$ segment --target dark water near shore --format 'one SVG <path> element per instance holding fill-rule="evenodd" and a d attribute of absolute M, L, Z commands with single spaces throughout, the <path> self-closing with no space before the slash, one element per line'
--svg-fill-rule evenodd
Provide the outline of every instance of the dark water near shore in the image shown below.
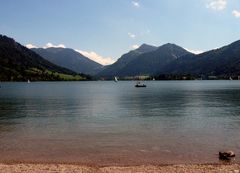
<path fill-rule="evenodd" d="M 0 161 L 5 162 L 13 161 L 38 162 L 68 162 L 102 164 L 134 164 L 175 163 L 219 163 L 217 155 L 219 150 L 234 150 L 237 155 L 236 162 L 239 162 L 240 148 L 240 81 L 146 81 L 147 88 L 134 88 L 134 82 L 120 82 L 116 83 L 112 82 L 42 82 L 29 84 L 25 83 L 1 83 L 0 94 Z"/>

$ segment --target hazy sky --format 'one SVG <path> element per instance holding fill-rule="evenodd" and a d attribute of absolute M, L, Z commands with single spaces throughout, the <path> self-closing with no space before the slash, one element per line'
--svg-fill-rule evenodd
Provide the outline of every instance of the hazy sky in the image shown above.
<path fill-rule="evenodd" d="M 177 44 L 189 50 L 204 51 L 225 45 L 240 39 L 240 0 L 0 0 L 0 33 L 15 38 L 15 40 L 25 45 L 30 44 L 39 47 L 47 47 L 57 45 L 63 46 L 75 49 L 102 63 L 109 63 L 117 59 L 124 53 L 144 43 L 155 45 L 159 46 L 168 42 Z"/>

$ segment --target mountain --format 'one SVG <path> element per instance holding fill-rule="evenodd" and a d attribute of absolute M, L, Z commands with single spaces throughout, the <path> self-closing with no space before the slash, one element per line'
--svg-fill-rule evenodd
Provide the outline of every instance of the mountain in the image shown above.
<path fill-rule="evenodd" d="M 100 76 L 107 77 L 119 76 L 120 77 L 146 75 L 158 76 L 159 75 L 176 75 L 180 76 L 183 75 L 202 76 L 200 75 L 209 76 L 221 76 L 226 78 L 230 76 L 234 76 L 235 78 L 240 75 L 240 40 L 221 48 L 208 51 L 198 55 L 193 54 L 187 51 L 181 47 L 174 44 L 169 43 L 159 47 L 145 52 L 144 51 L 138 52 L 138 50 L 131 51 L 123 56 L 114 64 L 106 68 L 106 69 L 99 73 Z"/>
<path fill-rule="evenodd" d="M 197 55 L 183 56 L 175 61 L 169 64 L 163 68 L 158 71 L 158 74 L 181 74 L 202 75 L 208 75 L 223 76 L 240 75 L 240 41 L 236 41 L 236 42 L 218 49 L 213 50 Z"/>
<path fill-rule="evenodd" d="M 138 49 L 133 50 L 121 56 L 114 64 L 107 66 L 103 66 L 85 57 L 72 49 L 59 48 L 37 49 L 30 50 L 6 36 L 0 35 L 0 81 L 25 81 L 29 79 L 34 81 L 43 80 L 78 80 L 89 79 L 89 76 L 82 74 L 78 74 L 74 71 L 87 73 L 90 74 L 96 74 L 100 77 L 110 77 L 117 76 L 122 77 L 131 76 L 146 75 L 157 76 L 166 75 L 171 77 L 171 75 L 179 76 L 183 75 L 198 76 L 202 75 L 207 76 L 222 76 L 225 78 L 231 76 L 235 77 L 240 76 L 240 40 L 221 48 L 208 51 L 198 55 L 192 54 L 181 47 L 170 43 L 157 47 L 152 46 L 145 44 L 141 45 Z M 64 66 L 64 67 L 57 66 L 59 65 Z M 70 70 L 66 68 L 72 68 Z"/>
<path fill-rule="evenodd" d="M 156 47 L 152 47 L 152 49 L 146 49 L 149 50 L 144 52 L 138 53 L 136 53 L 136 51 L 132 52 L 132 51 L 129 53 L 124 55 L 114 64 L 111 66 L 117 71 L 110 73 L 105 73 L 105 75 L 102 71 L 100 74 L 102 76 L 118 76 L 122 77 L 126 76 L 147 75 L 152 75 L 159 71 L 162 68 L 168 64 L 174 61 L 180 57 L 186 55 L 191 55 L 191 53 L 180 47 L 174 44 L 169 43 L 164 45 L 157 48 Z M 115 64 L 121 64 L 117 66 L 119 67 L 120 66 L 122 68 L 116 68 Z M 134 54 L 133 58 L 131 55 L 134 53 Z M 141 46 L 139 49 L 142 50 Z M 109 69 L 108 67 L 105 71 Z M 145 47 L 145 45 L 142 46 Z M 120 63 L 123 62 L 125 63 Z"/>
<path fill-rule="evenodd" d="M 18 43 L 13 39 L 6 36 L 0 35 L 0 81 L 25 81 L 29 79 L 32 80 L 79 80 L 87 78 L 87 76 L 83 75 L 82 76 L 78 75 L 74 72 L 65 68 L 60 67 L 46 60 L 34 52 Z"/>
<path fill-rule="evenodd" d="M 41 48 L 33 48 L 32 50 L 47 60 L 55 64 L 72 70 L 78 73 L 83 73 L 93 75 L 100 71 L 101 70 L 103 66 L 100 64 L 93 61 L 72 49 L 66 48 L 49 48 L 45 49 Z"/>
<path fill-rule="evenodd" d="M 162 46 L 161 46 L 156 50 L 151 52 L 145 53 L 141 55 L 136 59 L 132 61 L 120 71 L 118 72 L 119 76 L 126 76 L 145 75 L 152 75 L 159 71 L 162 68 L 172 62 L 176 60 L 181 56 L 190 55 L 191 53 L 180 47 L 174 44 L 169 43 Z"/>
<path fill-rule="evenodd" d="M 157 48 L 157 47 L 145 44 L 142 44 L 139 48 L 131 51 L 123 55 L 113 64 L 108 66 L 103 70 L 99 73 L 96 75 L 100 76 L 109 77 L 115 76 L 119 76 L 119 71 L 120 71 L 127 65 L 132 61 L 136 59 L 139 55 L 156 50 Z"/>

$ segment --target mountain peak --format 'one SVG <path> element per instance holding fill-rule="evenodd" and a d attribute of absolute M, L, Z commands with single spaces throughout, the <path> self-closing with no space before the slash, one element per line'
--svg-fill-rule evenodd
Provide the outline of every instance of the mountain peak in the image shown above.
<path fill-rule="evenodd" d="M 151 45 L 149 45 L 145 43 L 144 43 L 138 48 L 151 47 L 153 46 Z"/>
<path fill-rule="evenodd" d="M 183 48 L 175 44 L 171 43 L 166 43 L 168 44 L 165 44 L 159 47 L 158 48 L 159 52 L 160 51 L 166 50 L 165 51 L 177 52 L 175 51 L 180 52 L 178 51 L 183 52 L 188 53 L 186 52 L 190 53 Z"/>
<path fill-rule="evenodd" d="M 8 43 L 8 44 L 13 46 L 14 44 L 14 47 L 18 49 L 22 49 L 24 47 L 22 47 L 12 38 L 8 37 L 4 35 L 1 35 L 0 33 L 0 44 L 3 43 L 4 44 Z"/>
<path fill-rule="evenodd" d="M 141 53 L 144 53 L 156 50 L 158 48 L 155 46 L 150 45 L 143 43 L 145 44 L 142 44 L 138 49 L 134 50 L 137 51 Z"/>
<path fill-rule="evenodd" d="M 181 48 L 181 47 L 173 43 L 167 43 L 163 45 L 160 47 L 171 48 Z"/>

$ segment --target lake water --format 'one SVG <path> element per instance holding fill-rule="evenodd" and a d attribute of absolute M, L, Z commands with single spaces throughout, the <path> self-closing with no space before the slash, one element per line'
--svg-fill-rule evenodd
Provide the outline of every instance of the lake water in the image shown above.
<path fill-rule="evenodd" d="M 25 83 L 1 83 L 0 94 L 0 162 L 58 162 L 108 165 L 113 164 L 143 164 L 188 163 L 218 163 L 218 150 L 234 150 L 237 155 L 235 162 L 239 162 L 240 148 L 240 81 L 146 81 L 147 88 L 134 88 L 135 82 L 131 81 L 121 81 L 117 83 L 110 81 L 106 82 L 96 81 L 92 82 L 34 82 L 29 84 Z"/>

